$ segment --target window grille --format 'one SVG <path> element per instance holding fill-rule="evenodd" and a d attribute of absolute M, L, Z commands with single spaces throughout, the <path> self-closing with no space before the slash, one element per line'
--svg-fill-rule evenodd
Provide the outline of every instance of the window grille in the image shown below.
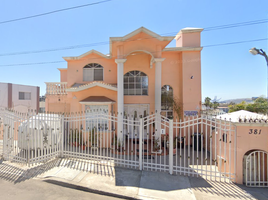
<path fill-rule="evenodd" d="M 130 71 L 124 75 L 124 95 L 148 95 L 148 76 L 144 73 L 140 71 Z"/>
<path fill-rule="evenodd" d="M 19 100 L 31 100 L 31 93 L 29 92 L 19 92 Z"/>

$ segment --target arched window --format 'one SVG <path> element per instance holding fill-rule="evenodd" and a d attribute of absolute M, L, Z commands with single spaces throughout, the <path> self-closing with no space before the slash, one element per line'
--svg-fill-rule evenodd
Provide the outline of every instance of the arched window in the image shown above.
<path fill-rule="evenodd" d="M 103 67 L 100 65 L 96 63 L 91 63 L 87 65 L 83 68 L 83 81 L 103 81 Z"/>
<path fill-rule="evenodd" d="M 144 73 L 140 71 L 130 71 L 124 75 L 124 95 L 148 95 L 148 76 Z"/>
<path fill-rule="evenodd" d="M 161 89 L 161 109 L 162 115 L 166 116 L 168 118 L 172 118 L 173 116 L 173 89 L 172 87 L 168 85 L 164 85 Z"/>

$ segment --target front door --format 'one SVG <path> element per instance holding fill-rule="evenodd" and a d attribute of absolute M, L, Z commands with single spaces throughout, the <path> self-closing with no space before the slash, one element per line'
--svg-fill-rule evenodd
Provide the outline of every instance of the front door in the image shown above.
<path fill-rule="evenodd" d="M 135 134 L 138 139 L 139 137 L 139 130 L 138 126 L 139 122 L 139 119 L 142 118 L 146 117 L 149 113 L 149 104 L 125 104 L 124 107 L 124 111 L 125 117 L 129 118 L 130 120 L 134 120 L 134 125 L 132 128 L 127 126 L 124 126 L 124 134 L 129 134 L 128 137 L 131 138 L 135 138 Z"/>
<path fill-rule="evenodd" d="M 137 118 L 146 117 L 149 113 L 149 104 L 125 104 L 124 107 L 124 111 L 125 115 L 128 115 L 132 117 Z"/>

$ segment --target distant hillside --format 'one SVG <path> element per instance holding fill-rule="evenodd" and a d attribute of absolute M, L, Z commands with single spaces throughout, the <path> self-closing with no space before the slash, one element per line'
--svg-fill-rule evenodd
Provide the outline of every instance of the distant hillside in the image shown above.
<path fill-rule="evenodd" d="M 228 103 L 233 102 L 237 104 L 242 102 L 243 101 L 247 102 L 248 103 L 252 103 L 253 102 L 252 98 L 240 98 L 236 99 L 232 99 L 221 101 L 218 103 L 225 104 L 230 104 Z"/>

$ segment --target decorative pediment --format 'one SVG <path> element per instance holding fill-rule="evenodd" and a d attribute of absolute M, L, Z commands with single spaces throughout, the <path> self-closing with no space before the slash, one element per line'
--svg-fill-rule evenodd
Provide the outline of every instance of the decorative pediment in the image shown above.
<path fill-rule="evenodd" d="M 115 85 L 107 84 L 108 83 L 93 81 L 95 82 L 93 82 L 86 84 L 80 84 L 76 83 L 70 88 L 66 89 L 67 92 L 76 92 L 81 91 L 94 87 L 98 86 L 104 88 L 115 91 L 117 91 L 117 87 Z"/>
<path fill-rule="evenodd" d="M 72 60 L 78 60 L 91 54 L 95 54 L 100 55 L 98 56 L 108 59 L 112 58 L 109 56 L 111 55 L 105 55 L 100 52 L 93 49 L 94 50 L 91 50 L 79 56 L 75 57 L 63 57 L 63 59 L 67 61 Z"/>
<path fill-rule="evenodd" d="M 116 41 L 123 41 L 127 40 L 132 37 L 142 32 L 147 34 L 161 41 L 170 41 L 174 39 L 174 36 L 161 36 L 155 33 L 144 27 L 140 27 L 140 28 L 122 37 L 110 37 L 110 40 L 111 42 Z"/>

